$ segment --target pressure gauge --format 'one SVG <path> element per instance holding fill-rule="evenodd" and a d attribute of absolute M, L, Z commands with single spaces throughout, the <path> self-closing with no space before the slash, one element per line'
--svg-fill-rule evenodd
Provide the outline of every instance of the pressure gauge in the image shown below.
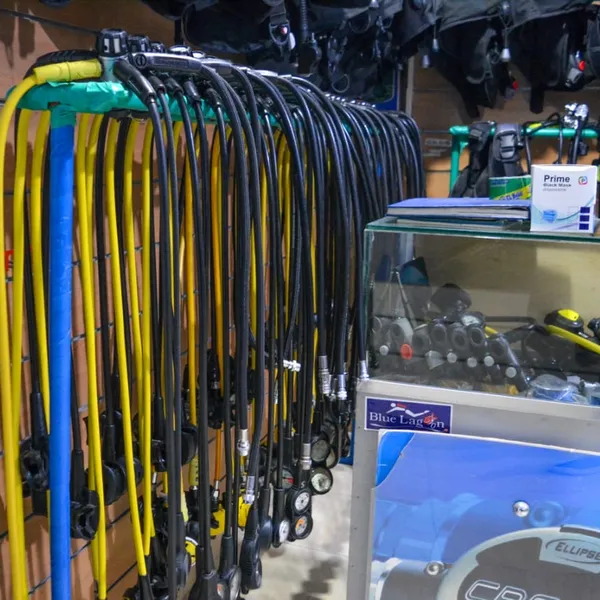
<path fill-rule="evenodd" d="M 278 539 L 279 544 L 283 544 L 284 542 L 288 540 L 290 532 L 291 525 L 289 519 L 283 519 L 280 523 L 277 533 Z"/>
<path fill-rule="evenodd" d="M 328 456 L 330 452 L 330 445 L 328 441 L 325 437 L 320 437 L 312 444 L 311 451 L 311 458 L 314 463 L 319 464 L 326 462 Z"/>
<path fill-rule="evenodd" d="M 293 496 L 292 501 L 292 505 L 295 512 L 301 514 L 307 511 L 310 505 L 311 497 L 310 491 L 305 489 L 299 491 Z"/>
<path fill-rule="evenodd" d="M 310 534 L 312 530 L 313 526 L 313 522 L 312 518 L 310 514 L 306 514 L 298 516 L 294 521 L 293 526 L 293 535 L 295 539 L 300 540 L 307 538 Z"/>
<path fill-rule="evenodd" d="M 331 491 L 333 484 L 333 476 L 331 471 L 327 467 L 319 466 L 321 467 L 316 467 L 312 470 L 310 480 L 310 485 L 313 492 L 318 495 L 323 495 Z"/>
<path fill-rule="evenodd" d="M 229 585 L 229 600 L 236 600 L 239 598 L 241 591 L 242 574 L 240 569 L 236 568 L 233 573 L 230 580 Z"/>
<path fill-rule="evenodd" d="M 294 476 L 292 470 L 284 466 L 282 470 L 282 486 L 284 490 L 289 490 L 294 484 Z M 273 486 L 277 487 L 277 473 L 276 468 L 273 472 L 271 477 Z"/>
<path fill-rule="evenodd" d="M 289 468 L 285 467 L 283 467 L 283 489 L 286 490 L 291 488 L 294 484 L 294 476 L 292 472 Z"/>
<path fill-rule="evenodd" d="M 224 575 L 222 579 L 217 584 L 217 593 L 220 599 L 225 600 L 237 600 L 240 596 L 241 591 L 242 575 L 240 567 L 234 567 L 228 574 Z"/>
<path fill-rule="evenodd" d="M 338 457 L 336 449 L 332 447 L 327 457 L 325 464 L 326 467 L 330 469 L 334 467 L 338 464 Z"/>

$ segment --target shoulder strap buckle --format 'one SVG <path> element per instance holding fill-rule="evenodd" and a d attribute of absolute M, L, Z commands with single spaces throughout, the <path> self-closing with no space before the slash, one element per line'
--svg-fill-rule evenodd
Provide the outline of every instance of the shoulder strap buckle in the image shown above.
<path fill-rule="evenodd" d="M 283 49 L 284 47 L 289 46 L 290 38 L 290 26 L 288 17 L 284 2 L 283 1 L 273 7 L 269 15 L 269 30 L 270 38 L 276 46 Z"/>

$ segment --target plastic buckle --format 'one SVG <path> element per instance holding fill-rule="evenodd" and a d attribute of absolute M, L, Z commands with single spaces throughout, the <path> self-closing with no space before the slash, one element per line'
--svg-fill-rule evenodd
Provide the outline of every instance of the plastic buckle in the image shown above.
<path fill-rule="evenodd" d="M 277 47 L 282 48 L 288 45 L 289 41 L 290 27 L 289 22 L 284 21 L 279 23 L 274 23 L 272 21 L 269 25 L 269 31 L 270 37 L 273 42 Z"/>

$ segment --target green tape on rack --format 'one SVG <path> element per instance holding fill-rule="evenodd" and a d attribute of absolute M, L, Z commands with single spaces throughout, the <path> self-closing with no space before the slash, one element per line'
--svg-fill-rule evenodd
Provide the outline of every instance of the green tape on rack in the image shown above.
<path fill-rule="evenodd" d="M 75 126 L 76 122 L 76 115 L 71 111 L 61 106 L 56 106 L 51 109 L 51 117 L 50 124 L 52 129 L 67 126 Z"/>
<path fill-rule="evenodd" d="M 146 107 L 136 95 L 118 82 L 94 81 L 89 82 L 57 83 L 48 83 L 31 89 L 22 99 L 19 104 L 19 108 L 37 111 L 47 110 L 59 105 L 66 111 L 72 113 L 105 114 L 114 111 L 121 111 L 136 112 L 142 114 L 147 112 Z M 215 124 L 216 120 L 214 112 L 206 102 L 202 101 L 202 107 L 203 115 L 207 123 Z M 174 121 L 181 121 L 181 114 L 177 102 L 171 98 L 169 104 L 171 114 Z M 277 120 L 271 116 L 271 123 L 273 127 L 278 127 Z M 190 117 L 194 120 L 194 113 L 190 109 Z M 226 112 L 225 119 L 229 120 Z"/>
<path fill-rule="evenodd" d="M 108 82 L 93 81 L 82 83 L 49 83 L 32 88 L 23 98 L 20 103 L 21 108 L 40 111 L 49 109 L 54 105 L 60 105 L 66 110 L 76 113 L 104 114 L 113 110 L 130 110 L 143 112 L 147 109 L 138 98 L 118 83 Z"/>
<path fill-rule="evenodd" d="M 143 113 L 147 111 L 145 106 L 136 95 L 117 82 L 92 81 L 88 82 L 62 83 L 48 83 L 31 89 L 20 102 L 19 107 L 36 111 L 48 110 L 55 105 L 60 105 L 63 110 L 73 113 L 104 114 L 114 111 L 129 111 Z M 177 102 L 173 99 L 169 99 L 170 111 L 174 120 L 181 120 L 181 115 Z M 203 112 L 205 119 L 209 122 L 215 122 L 214 112 L 207 104 L 203 102 Z"/>

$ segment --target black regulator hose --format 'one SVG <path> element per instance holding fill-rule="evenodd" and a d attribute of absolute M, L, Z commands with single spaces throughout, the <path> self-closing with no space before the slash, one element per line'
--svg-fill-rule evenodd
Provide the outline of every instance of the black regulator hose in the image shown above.
<path fill-rule="evenodd" d="M 346 401 L 345 361 L 346 339 L 347 334 L 350 266 L 350 247 L 348 235 L 349 225 L 348 203 L 346 196 L 346 187 L 342 170 L 342 159 L 337 139 L 343 138 L 343 127 L 336 118 L 328 118 L 326 111 L 328 103 L 324 94 L 319 88 L 300 78 L 292 78 L 292 82 L 299 82 L 310 90 L 322 103 L 316 101 L 312 94 L 303 94 L 307 105 L 310 106 L 311 114 L 319 119 L 324 129 L 329 148 L 333 155 L 332 163 L 337 191 L 337 201 L 338 216 L 335 220 L 336 234 L 336 255 L 340 276 L 336 281 L 337 303 L 336 301 L 335 352 L 333 363 L 333 372 L 337 382 L 335 392 L 341 403 Z"/>
<path fill-rule="evenodd" d="M 167 98 L 165 84 L 157 77 L 150 74 L 148 81 L 154 89 L 161 108 L 166 131 L 169 193 L 165 212 L 161 208 L 161 251 L 165 245 L 165 252 L 161 252 L 161 275 L 164 271 L 163 282 L 163 320 L 162 325 L 164 349 L 164 384 L 167 418 L 166 422 L 167 470 L 168 480 L 167 513 L 169 537 L 167 551 L 169 594 L 175 597 L 178 588 L 184 585 L 186 580 L 184 549 L 185 528 L 181 508 L 181 403 L 175 400 L 175 395 L 180 393 L 181 386 L 180 353 L 180 289 L 177 265 L 179 253 L 179 209 L 177 167 L 173 123 Z"/>
<path fill-rule="evenodd" d="M 100 126 L 97 147 L 96 170 L 94 180 L 94 200 L 96 227 L 96 237 L 98 264 L 98 276 L 101 283 L 98 290 L 100 307 L 103 384 L 105 410 L 103 416 L 102 440 L 103 472 L 105 502 L 107 506 L 112 504 L 124 494 L 126 489 L 126 473 L 118 452 L 118 447 L 120 443 L 120 425 L 117 421 L 117 410 L 112 382 L 113 376 L 111 369 L 108 299 L 108 278 L 106 266 L 106 258 L 104 208 L 104 167 L 106 140 L 110 116 L 106 115 L 103 119 Z"/>
<path fill-rule="evenodd" d="M 197 565 L 202 568 L 202 575 L 205 588 L 216 588 L 216 579 L 215 564 L 210 539 L 211 516 L 208 445 L 209 441 L 207 400 L 208 396 L 208 356 L 206 350 L 208 343 L 208 276 L 207 249 L 208 243 L 205 236 L 201 234 L 202 216 L 208 219 L 208 200 L 210 196 L 209 157 L 209 150 L 199 92 L 191 79 L 186 79 L 183 83 L 183 89 L 191 105 L 197 124 L 200 148 L 202 179 L 199 174 L 192 124 L 182 93 L 178 91 L 175 95 L 181 109 L 188 148 L 188 159 L 191 165 L 193 220 L 196 233 L 195 244 L 198 286 L 198 307 L 200 323 L 200 343 L 199 372 L 198 377 L 200 388 L 198 412 L 198 446 L 200 479 L 198 493 L 198 504 L 202 511 L 200 522 L 201 544 L 201 554 L 198 558 Z"/>
<path fill-rule="evenodd" d="M 185 79 L 183 86 L 187 97 L 191 104 L 197 124 L 197 131 L 200 145 L 201 179 L 196 159 L 192 168 L 192 183 L 194 228 L 197 233 L 195 244 L 198 286 L 198 306 L 200 334 L 199 380 L 198 433 L 199 470 L 200 477 L 197 502 L 202 511 L 200 521 L 201 544 L 202 552 L 197 562 L 198 576 L 201 576 L 204 587 L 211 587 L 213 579 L 216 587 L 216 574 L 210 539 L 211 515 L 208 446 L 208 408 L 206 403 L 208 396 L 208 358 L 205 350 L 208 344 L 208 285 L 207 242 L 201 233 L 203 224 L 202 217 L 206 219 L 208 198 L 210 199 L 209 150 L 199 92 L 192 79 Z M 187 125 L 184 120 L 184 128 L 191 128 L 191 122 Z"/>
<path fill-rule="evenodd" d="M 268 79 L 252 73 L 250 78 L 273 103 L 273 110 L 287 139 L 291 154 L 294 195 L 300 227 L 301 241 L 301 256 L 303 304 L 306 317 L 299 320 L 302 330 L 301 339 L 305 342 L 302 346 L 301 388 L 308 395 L 312 395 L 314 355 L 314 338 L 313 295 L 311 237 L 307 207 L 304 172 L 296 133 L 290 111 L 277 87 Z M 301 403 L 301 411 L 297 417 L 302 420 L 303 426 L 302 449 L 298 466 L 298 481 L 310 468 L 310 424 L 312 403 L 306 396 Z"/>
<path fill-rule="evenodd" d="M 113 71 L 116 77 L 125 85 L 133 90 L 147 107 L 154 131 L 154 138 L 157 156 L 161 215 L 160 226 L 160 289 L 171 291 L 171 255 L 169 223 L 168 173 L 167 160 L 159 110 L 157 106 L 156 93 L 146 78 L 142 76 L 140 72 L 124 60 L 119 60 L 114 64 Z M 166 357 L 171 356 L 173 348 L 170 333 L 173 317 L 171 298 L 171 293 L 162 293 L 161 314 L 166 366 L 169 362 Z M 177 592 L 176 565 L 168 561 L 169 595 L 175 599 Z M 167 404 L 170 396 L 171 407 L 173 403 L 173 386 L 171 368 L 164 368 L 164 384 Z M 141 587 L 144 598 L 153 598 L 148 577 L 141 577 Z M 167 432 L 172 429 L 172 419 L 167 419 Z M 169 488 L 173 488 L 175 481 L 171 478 Z M 176 534 L 174 530 L 170 528 L 170 533 Z M 172 454 L 173 447 L 168 448 Z"/>
<path fill-rule="evenodd" d="M 242 191 L 240 218 L 238 222 L 238 241 L 244 254 L 240 261 L 236 260 L 236 286 L 241 292 L 235 296 L 243 299 L 236 308 L 236 386 L 236 399 L 238 403 L 237 417 L 240 423 L 240 438 L 238 438 L 238 452 L 247 454 L 248 448 L 247 434 L 248 424 L 247 420 L 248 402 L 247 394 L 248 328 L 249 316 L 247 299 L 249 294 L 249 285 L 250 217 L 248 207 L 248 192 Z M 247 172 L 244 154 L 244 147 L 241 132 L 240 116 L 236 111 L 231 99 L 233 92 L 214 70 L 205 66 L 199 73 L 200 78 L 212 87 L 221 99 L 229 117 L 234 139 L 236 166 L 239 172 L 243 174 L 243 181 L 247 181 Z M 198 577 L 191 594 L 191 598 L 205 598 L 216 592 L 216 573 L 213 565 L 208 564 L 212 559 L 212 552 L 209 556 L 205 555 L 203 565 L 198 561 Z M 207 526 L 203 528 L 204 543 L 210 549 L 210 486 L 208 471 L 208 457 L 206 457 L 207 464 L 204 474 L 200 464 L 202 481 L 198 488 L 203 497 L 199 499 L 199 506 L 204 505 L 209 512 Z M 191 82 L 185 82 L 184 87 L 188 96 L 194 98 L 193 107 L 197 120 L 201 122 L 200 94 Z M 208 414 L 203 414 L 207 407 L 202 408 L 202 401 L 199 407 L 199 422 L 205 419 L 208 424 Z M 196 231 L 201 231 L 200 214 L 199 205 L 195 211 L 196 223 Z M 206 383 L 207 373 L 199 373 L 200 380 Z M 198 256 L 197 262 L 205 264 L 205 257 Z M 204 153 L 208 158 L 208 145 Z M 245 440 L 241 435 L 245 430 Z M 202 423 L 198 430 L 203 428 Z"/>
<path fill-rule="evenodd" d="M 207 98 L 215 114 L 220 153 L 221 171 L 221 219 L 222 257 L 221 269 L 222 299 L 223 361 L 223 381 L 224 427 L 225 475 L 226 479 L 223 505 L 225 510 L 224 531 L 221 540 L 221 546 L 219 568 L 219 576 L 230 583 L 232 579 L 236 574 L 237 554 L 233 532 L 237 530 L 237 513 L 238 507 L 237 500 L 233 494 L 233 482 L 231 430 L 232 425 L 231 416 L 231 385 L 230 340 L 229 332 L 230 326 L 229 251 L 229 166 L 230 160 L 225 119 L 222 104 L 214 90 L 207 90 Z"/>
<path fill-rule="evenodd" d="M 271 478 L 274 444 L 275 412 L 277 388 L 276 377 L 277 352 L 276 331 L 276 304 L 277 286 L 275 270 L 273 266 L 275 250 L 279 245 L 274 234 L 274 228 L 272 224 L 269 228 L 269 246 L 271 250 L 269 284 L 269 311 L 267 327 L 269 333 L 268 356 L 268 396 L 266 460 L 262 485 L 259 492 L 258 501 L 260 546 L 263 551 L 268 550 L 272 543 L 273 537 L 272 520 L 269 515 L 271 503 Z M 272 215 L 274 210 L 278 210 L 277 179 L 273 162 L 277 158 L 270 154 L 268 143 L 268 134 L 261 139 L 263 166 L 265 171 L 267 190 L 267 208 Z M 271 127 L 267 111 L 263 107 L 262 116 L 265 130 Z"/>
<path fill-rule="evenodd" d="M 247 119 L 240 119 L 246 140 L 246 148 L 249 165 L 250 214 L 254 229 L 255 270 L 257 294 L 256 305 L 256 347 L 255 410 L 255 425 L 248 464 L 245 495 L 245 502 L 251 505 L 247 520 L 240 556 L 240 566 L 242 570 L 242 589 L 255 589 L 261 586 L 262 578 L 262 566 L 260 562 L 258 536 L 258 507 L 255 501 L 258 488 L 258 472 L 260 449 L 261 424 L 264 419 L 265 330 L 264 268 L 263 259 L 263 251 L 258 152 L 255 143 L 255 138 Z M 237 94 L 232 94 L 231 99 L 239 115 L 245 115 L 245 109 Z"/>
<path fill-rule="evenodd" d="M 284 369 L 285 347 L 285 316 L 284 301 L 285 293 L 283 260 L 282 253 L 274 251 L 271 257 L 271 276 L 274 287 L 274 293 L 271 310 L 275 312 L 276 316 L 273 337 L 276 331 L 277 379 L 275 384 L 278 396 L 277 411 L 277 451 L 276 468 L 273 489 L 274 493 L 273 502 L 273 546 L 278 547 L 288 539 L 290 525 L 285 513 L 285 491 L 283 483 L 284 452 L 285 438 L 284 415 Z M 272 233 L 272 249 L 281 247 L 282 238 L 278 170 L 274 167 L 272 177 L 272 185 L 274 193 L 270 197 L 270 222 Z M 276 161 L 278 155 L 273 132 L 270 122 L 265 121 L 265 129 L 270 154 Z"/>
<path fill-rule="evenodd" d="M 236 170 L 239 174 L 239 180 L 245 183 L 237 188 L 236 247 L 235 292 L 236 354 L 235 394 L 238 407 L 236 414 L 239 421 L 240 436 L 237 441 L 238 453 L 246 457 L 250 449 L 248 434 L 248 399 L 247 372 L 249 349 L 249 307 L 250 245 L 250 202 L 248 186 L 249 177 L 248 168 L 245 157 L 246 152 L 243 137 L 242 123 L 246 131 L 250 131 L 245 111 L 239 114 L 232 99 L 235 93 L 229 84 L 222 79 L 213 68 L 203 66 L 197 73 L 198 77 L 209 84 L 220 97 L 230 121 L 233 137 L 234 154 Z M 252 139 L 251 132 L 247 137 Z"/>

